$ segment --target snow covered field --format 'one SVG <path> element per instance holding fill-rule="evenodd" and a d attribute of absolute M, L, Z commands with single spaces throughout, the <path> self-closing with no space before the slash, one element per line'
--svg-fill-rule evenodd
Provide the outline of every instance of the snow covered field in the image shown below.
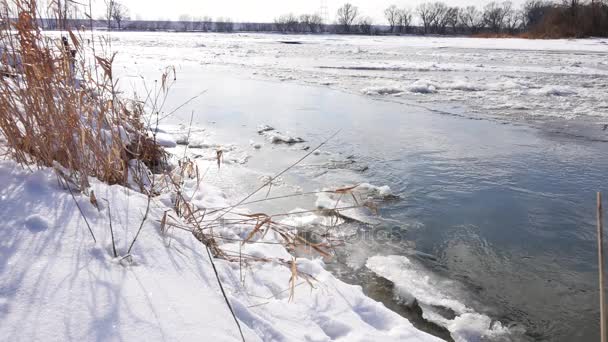
<path fill-rule="evenodd" d="M 437 103 L 450 103 L 458 107 L 448 112 L 453 114 L 510 121 L 527 121 L 581 118 L 601 123 L 608 120 L 608 39 L 560 40 L 488 39 L 432 37 L 383 37 L 250 34 L 230 34 L 115 33 L 113 46 L 122 52 L 118 59 L 130 66 L 132 62 L 152 61 L 180 65 L 187 63 L 197 63 L 228 68 L 230 73 L 323 86 L 434 108 Z M 302 44 L 283 44 L 284 40 Z"/>

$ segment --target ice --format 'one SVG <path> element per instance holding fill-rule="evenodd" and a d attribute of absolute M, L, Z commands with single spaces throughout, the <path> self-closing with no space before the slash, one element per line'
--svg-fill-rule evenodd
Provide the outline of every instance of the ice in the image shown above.
<path fill-rule="evenodd" d="M 567 96 L 576 95 L 576 92 L 569 87 L 565 86 L 545 86 L 539 89 L 533 89 L 529 91 L 530 93 L 535 95 L 554 96 Z"/>
<path fill-rule="evenodd" d="M 418 80 L 407 87 L 408 90 L 413 93 L 428 94 L 437 92 L 437 85 L 433 82 L 426 80 Z"/>
<path fill-rule="evenodd" d="M 258 126 L 257 131 L 259 135 L 265 136 L 268 141 L 275 144 L 281 144 L 279 143 L 289 144 L 293 144 L 305 142 L 305 140 L 299 137 L 291 136 L 290 137 L 289 132 L 286 134 L 281 133 L 271 126 L 269 125 L 263 124 Z M 261 148 L 261 146 L 257 147 L 253 147 L 257 149 Z"/>
<path fill-rule="evenodd" d="M 377 186 L 366 183 L 362 183 L 345 192 L 336 191 L 328 188 L 317 194 L 317 198 L 315 204 L 316 208 L 332 211 L 337 211 L 337 214 L 342 218 L 373 225 L 379 223 L 380 221 L 369 208 L 363 206 L 367 201 L 392 199 L 396 197 L 388 186 Z"/>
<path fill-rule="evenodd" d="M 480 91 L 486 89 L 482 85 L 460 80 L 442 87 L 444 88 L 452 90 L 469 91 Z"/>
<path fill-rule="evenodd" d="M 444 279 L 431 273 L 405 256 L 374 256 L 367 260 L 366 267 L 378 275 L 387 279 L 394 283 L 396 294 L 406 301 L 411 302 L 415 299 L 423 310 L 423 317 L 429 321 L 441 325 L 449 330 L 453 339 L 458 342 L 482 341 L 491 340 L 508 335 L 512 332 L 499 322 L 494 321 L 486 315 L 477 312 L 458 299 L 458 284 L 450 280 Z M 445 317 L 438 308 L 450 309 L 455 314 L 454 318 Z"/>
<path fill-rule="evenodd" d="M 128 68 L 134 67 L 132 61 L 159 60 L 177 64 L 205 61 L 206 65 L 232 69 L 257 78 L 291 81 L 304 84 L 330 85 L 335 89 L 375 96 L 390 96 L 396 102 L 424 101 L 433 106 L 456 102 L 468 106 L 463 115 L 480 116 L 519 121 L 531 118 L 535 120 L 565 118 L 608 116 L 607 112 L 596 105 L 605 100 L 605 90 L 603 86 L 608 75 L 605 59 L 606 39 L 567 39 L 545 40 L 509 39 L 484 39 L 457 37 L 388 36 L 384 37 L 342 36 L 338 39 L 322 35 L 294 35 L 290 37 L 306 46 L 276 43 L 279 38 L 272 34 L 223 35 L 217 34 L 193 34 L 189 36 L 167 33 L 137 33 L 117 32 L 110 35 L 119 38 L 114 48 L 121 50 L 116 62 Z M 532 105 L 542 96 L 562 97 L 559 103 L 547 103 Z M 196 47 L 204 43 L 205 48 Z M 587 105 L 581 106 L 583 100 Z"/>
<path fill-rule="evenodd" d="M 170 134 L 161 132 L 157 132 L 155 136 L 153 136 L 153 139 L 160 145 L 164 147 L 172 148 L 177 146 L 177 143 L 175 137 Z"/>
<path fill-rule="evenodd" d="M 257 150 L 261 149 L 263 146 L 263 144 L 252 140 L 251 139 L 249 143 L 250 145 L 250 146 Z"/>
<path fill-rule="evenodd" d="M 367 95 L 387 95 L 398 94 L 403 92 L 403 90 L 397 87 L 393 86 L 394 87 L 388 86 L 380 86 L 376 87 L 369 87 L 362 90 L 362 94 L 363 93 Z"/>
<path fill-rule="evenodd" d="M 364 195 L 371 198 L 382 199 L 386 199 L 396 197 L 389 186 L 377 186 L 367 183 L 362 183 L 357 186 L 354 190 L 356 194 Z"/>
<path fill-rule="evenodd" d="M 301 143 L 305 142 L 305 140 L 299 137 L 292 136 L 278 132 L 279 131 L 267 131 L 262 133 L 267 139 L 269 141 L 272 143 L 277 144 L 283 143 L 288 144 L 292 144 Z"/>

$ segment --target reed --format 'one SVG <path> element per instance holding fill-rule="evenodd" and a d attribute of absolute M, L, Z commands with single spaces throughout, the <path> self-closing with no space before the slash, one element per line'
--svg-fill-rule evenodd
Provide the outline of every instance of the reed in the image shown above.
<path fill-rule="evenodd" d="M 160 165 L 165 157 L 165 151 L 149 136 L 144 117 L 144 106 L 140 103 L 119 98 L 116 89 L 117 80 L 112 68 L 114 55 L 99 55 L 105 49 L 95 46 L 95 39 L 83 39 L 84 31 L 66 31 L 63 38 L 45 35 L 38 25 L 36 1 L 14 0 L 14 6 L 19 18 L 0 29 L 0 40 L 2 44 L 3 76 L 0 81 L 0 132 L 5 138 L 10 156 L 19 163 L 28 167 L 50 167 L 57 163 L 70 173 L 68 177 L 83 189 L 88 187 L 88 177 L 94 177 L 109 184 L 128 184 L 131 160 L 138 160 L 151 168 Z"/>
<path fill-rule="evenodd" d="M 603 219 L 602 196 L 599 191 L 597 194 L 597 232 L 598 254 L 599 291 L 600 307 L 600 324 L 601 342 L 607 342 L 607 332 L 606 321 L 607 317 L 605 297 L 604 259 L 603 250 Z"/>

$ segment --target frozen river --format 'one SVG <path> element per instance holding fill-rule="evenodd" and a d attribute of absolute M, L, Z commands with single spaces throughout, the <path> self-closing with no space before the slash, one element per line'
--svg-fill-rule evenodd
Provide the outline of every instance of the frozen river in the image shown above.
<path fill-rule="evenodd" d="M 346 281 L 362 285 L 367 293 L 426 329 L 446 338 L 470 329 L 472 336 L 485 336 L 490 340 L 549 340 L 554 341 L 595 340 L 599 334 L 597 302 L 594 221 L 595 190 L 608 190 L 607 132 L 602 129 L 607 117 L 608 46 L 602 40 L 552 41 L 487 40 L 434 38 L 373 38 L 252 35 L 118 34 L 112 48 L 120 52 L 118 63 L 124 84 L 140 82 L 138 76 L 153 77 L 163 65 L 176 64 L 178 79 L 170 98 L 169 109 L 206 89 L 205 95 L 186 106 L 166 123 L 173 125 L 187 124 L 193 110 L 200 148 L 191 150 L 201 158 L 212 159 L 217 148 L 226 149 L 225 164 L 220 172 L 210 170 L 206 179 L 225 188 L 237 198 L 257 187 L 264 178 L 284 168 L 304 154 L 303 146 L 313 146 L 341 128 L 339 135 L 277 183 L 272 194 L 286 194 L 364 183 L 390 187 L 396 197 L 382 202 L 379 217 L 373 226 L 347 221 L 343 229 L 353 232 L 331 266 Z M 275 145 L 256 132 L 259 124 L 267 124 L 307 141 L 296 145 Z M 303 196 L 273 203 L 273 207 L 259 207 L 266 212 L 313 208 L 320 198 Z M 424 317 L 435 325 L 426 325 L 410 304 L 415 297 Z M 303 44 L 281 44 L 278 40 L 294 40 Z M 175 127 L 175 132 L 183 134 L 184 128 Z"/>
<path fill-rule="evenodd" d="M 122 52 L 121 58 L 131 58 L 139 62 L 149 61 L 178 65 L 189 63 L 203 65 L 229 67 L 231 73 L 244 76 L 323 86 L 346 91 L 443 111 L 449 114 L 511 122 L 522 122 L 577 136 L 583 134 L 592 138 L 605 139 L 602 129 L 608 118 L 608 39 L 568 40 L 479 39 L 465 38 L 408 37 L 311 36 L 248 34 L 202 34 L 126 33 L 114 35 L 114 47 Z M 570 119 L 569 125 L 554 125 L 553 120 Z M 589 125 L 596 129 L 580 128 Z"/>

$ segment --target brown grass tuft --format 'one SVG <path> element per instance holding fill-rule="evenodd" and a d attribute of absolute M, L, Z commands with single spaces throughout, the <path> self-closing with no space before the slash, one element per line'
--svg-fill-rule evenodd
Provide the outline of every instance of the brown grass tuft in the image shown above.
<path fill-rule="evenodd" d="M 4 46 L 2 60 L 14 62 L 10 66 L 10 72 L 4 70 L 0 83 L 0 132 L 5 136 L 11 157 L 23 165 L 35 165 L 39 167 L 49 167 L 57 163 L 71 172 L 71 176 L 83 187 L 88 186 L 88 177 L 95 177 L 109 184 L 126 184 L 129 178 L 129 162 L 134 159 L 141 161 L 151 168 L 158 168 L 163 162 L 166 152 L 148 135 L 143 116 L 143 105 L 116 97 L 116 78 L 112 71 L 113 56 L 95 55 L 94 39 L 86 40 L 82 38 L 83 32 L 69 31 L 64 41 L 43 34 L 37 24 L 35 1 L 15 0 L 19 15 L 17 20 L 0 31 L 0 38 Z"/>

